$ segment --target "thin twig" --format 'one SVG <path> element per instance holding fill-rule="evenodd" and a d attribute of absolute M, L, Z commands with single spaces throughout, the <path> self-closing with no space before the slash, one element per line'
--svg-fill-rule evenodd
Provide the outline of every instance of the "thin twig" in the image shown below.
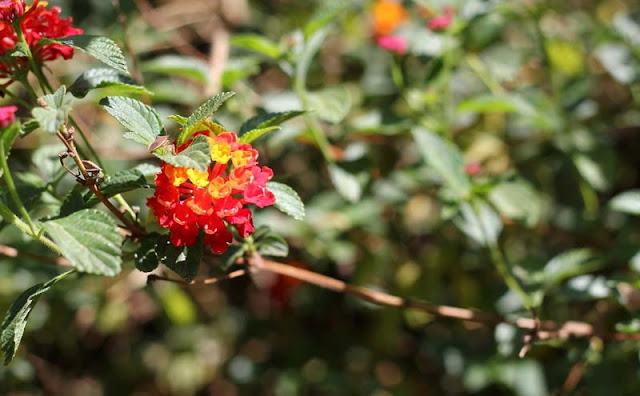
<path fill-rule="evenodd" d="M 71 266 L 68 260 L 62 257 L 55 258 L 51 257 L 22 252 L 12 247 L 4 245 L 0 245 L 0 255 L 7 257 L 13 258 L 17 258 L 22 257 L 46 263 L 58 265 L 63 266 Z"/>
<path fill-rule="evenodd" d="M 491 315 L 474 311 L 470 309 L 432 304 L 424 301 L 406 299 L 379 291 L 356 286 L 349 285 L 342 281 L 304 269 L 267 260 L 257 255 L 249 259 L 249 266 L 255 270 L 266 271 L 294 278 L 326 289 L 353 295 L 379 305 L 416 309 L 437 316 L 484 324 L 490 326 L 494 326 L 500 323 L 508 323 L 524 330 L 533 330 L 538 329 L 536 338 L 540 340 L 598 337 L 608 340 L 627 341 L 640 341 L 640 333 L 623 333 L 602 331 L 587 322 L 571 321 L 560 323 L 549 321 L 540 321 L 536 318 L 519 318 L 515 320 L 496 315 Z"/>
<path fill-rule="evenodd" d="M 73 132 L 65 132 L 64 134 L 58 130 L 57 135 L 67 149 L 67 152 L 74 161 L 81 175 L 76 177 L 80 182 L 90 189 L 93 193 L 133 234 L 137 236 L 144 235 L 144 233 L 135 222 L 130 220 L 109 201 L 100 190 L 97 185 L 97 178 L 89 173 L 85 165 L 85 161 L 82 160 L 76 149 L 73 139 Z"/>
<path fill-rule="evenodd" d="M 155 274 L 150 274 L 147 278 L 147 283 L 151 283 L 157 281 L 164 281 L 186 285 L 194 286 L 203 285 L 212 285 L 218 283 L 222 281 L 237 278 L 246 275 L 247 271 L 244 269 L 240 269 L 219 277 L 209 278 L 204 280 L 187 282 L 181 279 L 171 278 Z"/>

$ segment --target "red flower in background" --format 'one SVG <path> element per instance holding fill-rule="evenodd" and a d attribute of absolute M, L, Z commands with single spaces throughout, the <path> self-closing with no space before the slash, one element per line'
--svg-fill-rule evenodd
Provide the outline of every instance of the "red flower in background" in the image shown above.
<path fill-rule="evenodd" d="M 12 1 L 0 1 L 0 77 L 10 78 L 18 72 L 25 69 L 28 64 L 28 59 L 24 57 L 7 56 L 10 51 L 14 50 L 20 40 L 16 28 L 16 24 L 22 33 L 32 53 L 36 63 L 40 63 L 53 60 L 58 58 L 69 59 L 73 56 L 74 51 L 72 47 L 58 44 L 40 44 L 40 40 L 44 38 L 56 39 L 67 36 L 81 34 L 83 30 L 71 26 L 73 18 L 60 18 L 61 7 L 46 8 L 46 2 L 34 1 L 31 6 L 26 5 L 25 0 L 14 0 Z"/>
<path fill-rule="evenodd" d="M 275 196 L 267 189 L 266 184 L 273 176 L 271 168 L 258 166 L 258 153 L 251 145 L 238 142 L 235 132 L 226 132 L 216 135 L 209 131 L 199 131 L 194 136 L 205 135 L 209 141 L 212 162 L 204 173 L 196 169 L 176 167 L 166 163 L 161 164 L 161 172 L 155 176 L 156 193 L 146 202 L 158 219 L 158 224 L 170 230 L 170 242 L 176 246 L 191 246 L 195 244 L 201 230 L 205 233 L 204 242 L 216 253 L 223 253 L 232 241 L 232 235 L 227 227 L 234 226 L 241 237 L 250 236 L 254 231 L 251 212 L 247 205 L 254 204 L 261 208 L 275 204 Z M 194 141 L 192 139 L 178 148 L 177 152 L 183 151 Z"/>

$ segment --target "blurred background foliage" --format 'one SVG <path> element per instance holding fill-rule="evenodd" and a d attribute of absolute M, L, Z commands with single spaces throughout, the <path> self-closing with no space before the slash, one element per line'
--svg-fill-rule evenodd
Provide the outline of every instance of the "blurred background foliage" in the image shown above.
<path fill-rule="evenodd" d="M 586 320 L 601 328 L 639 332 L 640 212 L 640 7 L 627 0 L 405 0 L 410 15 L 396 31 L 407 43 L 406 54 L 397 55 L 378 47 L 373 32 L 372 1 L 266 0 L 121 1 L 121 15 L 105 0 L 52 1 L 88 32 L 111 37 L 138 57 L 135 64 L 162 115 L 188 114 L 209 95 L 223 89 L 238 93 L 216 117 L 232 131 L 257 112 L 314 109 L 258 143 L 262 161 L 274 169 L 277 179 L 293 186 L 307 204 L 307 218 L 300 223 L 270 209 L 256 215 L 256 223 L 268 225 L 286 238 L 291 248 L 288 263 L 398 295 L 507 315 L 528 316 L 517 295 L 510 293 L 491 263 L 486 246 L 501 250 L 544 320 Z M 0 371 L 0 394 L 131 395 L 251 394 L 370 395 L 628 395 L 640 393 L 638 342 L 604 342 L 598 338 L 537 342 L 523 360 L 518 357 L 524 333 L 506 324 L 492 328 L 436 318 L 417 311 L 375 307 L 362 301 L 275 276 L 236 279 L 213 286 L 184 287 L 160 282 L 150 285 L 129 259 L 128 269 L 112 280 L 85 276 L 74 282 L 63 282 L 36 306 L 18 358 Z M 97 90 L 76 102 L 75 113 L 105 160 L 110 173 L 153 159 L 122 140 L 120 127 L 95 105 L 109 90 Z M 19 181 L 37 195 L 58 172 L 58 146 L 39 134 L 20 141 L 10 160 L 16 169 L 36 170 L 39 177 L 24 177 Z M 56 269 L 25 257 L 0 259 L 0 307 L 3 313 L 19 292 L 56 274 Z M 93 62 L 79 53 L 72 61 L 53 63 L 52 74 L 69 86 Z M 30 241 L 8 226 L 0 231 L 0 244 L 34 252 Z M 454 10 L 451 24 L 446 30 L 429 30 L 425 22 L 445 9 Z M 30 209 L 47 212 L 57 203 L 45 200 Z M 143 192 L 126 196 L 145 210 Z M 213 257 L 203 276 L 220 273 Z M 70 177 L 60 188 L 70 188 L 74 182 Z"/>

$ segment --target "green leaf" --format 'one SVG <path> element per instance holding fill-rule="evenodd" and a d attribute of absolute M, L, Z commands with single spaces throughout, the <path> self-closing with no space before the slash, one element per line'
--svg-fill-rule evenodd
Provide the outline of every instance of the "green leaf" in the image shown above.
<path fill-rule="evenodd" d="M 540 220 L 542 213 L 542 202 L 538 194 L 529 183 L 523 180 L 503 182 L 497 185 L 490 193 L 488 197 L 491 202 L 498 210 L 503 215 L 511 219 L 524 221 L 530 227 L 536 225 Z"/>
<path fill-rule="evenodd" d="M 567 251 L 560 254 L 551 259 L 544 267 L 544 282 L 547 288 L 552 286 L 557 285 L 566 279 L 574 277 L 597 270 L 603 266 L 604 262 L 593 254 L 590 249 L 582 248 Z"/>
<path fill-rule="evenodd" d="M 337 124 L 341 122 L 349 113 L 351 109 L 352 103 L 351 95 L 345 87 L 338 86 L 327 88 L 313 92 L 309 92 L 307 96 L 308 100 L 308 106 L 309 110 L 313 110 L 317 117 L 331 123 Z"/>
<path fill-rule="evenodd" d="M 105 197 L 110 198 L 116 195 L 141 188 L 149 188 L 148 184 L 144 174 L 137 169 L 126 169 L 115 174 L 100 184 L 99 189 Z M 91 206 L 96 204 L 100 201 L 94 194 L 90 193 L 86 200 L 86 205 Z"/>
<path fill-rule="evenodd" d="M 352 5 L 348 2 L 338 2 L 337 5 L 331 5 L 325 9 L 314 13 L 314 17 L 306 24 L 303 30 L 305 38 L 309 38 L 316 32 L 324 27 L 333 21 L 349 7 Z"/>
<path fill-rule="evenodd" d="M 179 115 L 172 115 L 167 117 L 167 118 L 176 122 L 180 125 L 183 126 L 187 121 L 187 117 L 186 117 Z"/>
<path fill-rule="evenodd" d="M 163 128 L 158 114 L 153 108 L 137 100 L 126 97 L 116 96 L 105 98 L 100 102 L 110 114 L 120 122 L 129 132 L 125 133 L 123 137 L 148 146 L 150 146 L 160 134 Z"/>
<path fill-rule="evenodd" d="M 149 61 L 143 62 L 140 67 L 142 72 L 147 73 L 152 73 L 163 74 L 188 79 L 202 85 L 207 85 L 209 81 L 208 68 L 207 63 L 199 59 L 193 57 L 174 55 L 167 55 L 156 57 Z"/>
<path fill-rule="evenodd" d="M 413 135 L 424 158 L 428 165 L 434 169 L 442 179 L 444 184 L 451 189 L 458 198 L 462 199 L 468 196 L 471 188 L 471 183 L 464 171 L 464 167 L 465 161 L 459 149 L 451 143 L 446 141 L 436 134 L 423 128 L 417 127 L 412 130 Z"/>
<path fill-rule="evenodd" d="M 66 122 L 68 114 L 71 109 L 71 103 L 70 99 L 66 98 L 66 88 L 63 84 L 55 93 L 42 96 L 39 100 L 44 103 L 47 107 L 37 107 L 32 110 L 32 114 L 42 130 L 51 134 L 55 134 Z"/>
<path fill-rule="evenodd" d="M 63 200 L 59 213 L 59 217 L 65 217 L 73 213 L 81 210 L 86 208 L 86 204 L 80 189 L 83 187 L 79 185 L 75 188 L 74 188 L 67 194 Z"/>
<path fill-rule="evenodd" d="M 122 96 L 130 94 L 137 95 L 152 95 L 152 93 L 143 87 L 137 84 L 129 75 L 110 68 L 97 68 L 86 71 L 78 77 L 69 89 L 70 93 L 74 96 L 79 98 L 83 98 L 93 89 L 107 89 L 117 92 L 117 95 Z"/>
<path fill-rule="evenodd" d="M 89 35 L 78 35 L 74 36 L 70 36 L 54 40 L 46 39 L 50 42 L 57 42 L 83 51 L 100 61 L 116 70 L 125 74 L 129 74 L 126 61 L 121 50 L 113 40 L 105 37 Z"/>
<path fill-rule="evenodd" d="M 19 123 L 14 123 L 3 130 L 0 136 L 1 143 L 4 146 L 5 160 L 9 157 L 10 151 L 15 141 L 21 132 L 21 127 Z M 3 171 L 4 170 L 0 169 L 0 177 L 4 176 L 3 175 Z"/>
<path fill-rule="evenodd" d="M 158 253 L 161 248 L 161 246 L 167 242 L 167 237 L 163 235 L 155 234 L 156 233 L 145 236 L 141 241 L 140 246 L 134 254 L 134 262 L 137 269 L 143 272 L 150 272 L 156 269 L 160 262 L 160 258 Z"/>
<path fill-rule="evenodd" d="M 257 250 L 259 254 L 264 256 L 283 257 L 287 257 L 289 253 L 289 247 L 285 239 L 280 236 L 274 234 L 270 234 L 270 235 L 262 239 L 258 245 Z"/>
<path fill-rule="evenodd" d="M 188 282 L 192 282 L 198 274 L 204 251 L 204 234 L 200 234 L 195 245 L 186 248 L 186 255 L 183 251 L 175 261 L 168 261 L 164 264 Z"/>
<path fill-rule="evenodd" d="M 238 134 L 239 137 L 250 131 L 258 129 L 262 129 L 274 126 L 278 126 L 286 121 L 305 113 L 305 111 L 288 111 L 286 112 L 262 113 L 244 122 L 239 129 Z"/>
<path fill-rule="evenodd" d="M 276 199 L 275 206 L 277 208 L 281 211 L 297 220 L 303 220 L 305 216 L 305 209 L 304 204 L 296 192 L 290 187 L 288 185 L 276 182 L 267 182 L 267 189 L 273 193 Z"/>
<path fill-rule="evenodd" d="M 350 202 L 355 202 L 359 200 L 362 194 L 362 188 L 357 178 L 353 175 L 337 165 L 330 164 L 328 168 L 329 175 L 332 182 L 339 194 Z"/>
<path fill-rule="evenodd" d="M 185 130 L 192 127 L 202 121 L 213 115 L 221 106 L 224 102 L 236 94 L 233 92 L 223 92 L 213 97 L 208 100 L 203 104 L 190 116 L 188 118 L 186 122 L 183 126 Z"/>
<path fill-rule="evenodd" d="M 166 162 L 177 167 L 182 167 L 195 169 L 201 172 L 206 172 L 211 161 L 210 152 L 210 146 L 208 140 L 205 136 L 200 135 L 195 137 L 192 143 L 183 151 L 177 154 L 166 154 L 154 153 L 157 157 Z"/>
<path fill-rule="evenodd" d="M 460 215 L 454 220 L 454 224 L 469 237 L 482 246 L 488 246 L 497 244 L 498 239 L 503 227 L 502 221 L 496 212 L 485 202 L 478 203 L 478 212 L 476 212 L 471 204 L 465 202 L 460 207 Z"/>
<path fill-rule="evenodd" d="M 277 126 L 272 126 L 260 129 L 254 129 L 242 135 L 238 140 L 241 143 L 250 143 L 264 135 L 272 131 L 281 129 Z"/>
<path fill-rule="evenodd" d="M 483 113 L 497 112 L 500 113 L 512 113 L 518 111 L 517 103 L 514 102 L 514 97 L 510 95 L 503 95 L 485 94 L 461 101 L 456 108 L 460 112 Z"/>
<path fill-rule="evenodd" d="M 304 48 L 298 59 L 295 72 L 296 78 L 295 76 L 296 81 L 305 81 L 311 64 L 315 55 L 319 50 L 325 40 L 331 31 L 330 27 L 325 27 L 313 32 L 306 41 Z M 304 86 L 299 88 L 305 88 Z"/>
<path fill-rule="evenodd" d="M 73 271 L 68 271 L 56 277 L 45 283 L 41 283 L 33 286 L 22 293 L 12 304 L 4 318 L 2 325 L 0 337 L 0 343 L 5 356 L 4 363 L 6 365 L 10 363 L 16 354 L 27 324 L 28 317 L 42 294 L 48 291 L 54 284 L 70 275 Z"/>
<path fill-rule="evenodd" d="M 62 253 L 78 271 L 97 275 L 114 276 L 121 271 L 122 256 L 121 247 L 124 238 L 119 232 L 115 223 L 106 213 L 91 209 L 86 209 L 72 214 L 64 218 L 43 222 L 43 227 L 52 240 L 59 246 Z"/>
<path fill-rule="evenodd" d="M 233 245 L 229 245 L 228 249 L 221 255 L 219 257 L 221 264 L 221 269 L 224 271 L 228 270 L 231 266 L 235 264 L 238 259 L 242 257 L 245 253 L 247 248 L 245 245 L 235 245 L 231 244 Z"/>
<path fill-rule="evenodd" d="M 279 45 L 268 39 L 260 35 L 254 34 L 240 34 L 232 37 L 230 41 L 231 45 L 252 51 L 266 56 L 273 59 L 277 59 L 281 57 L 283 53 Z"/>
<path fill-rule="evenodd" d="M 640 190 L 629 190 L 618 195 L 613 198 L 609 203 L 609 207 L 613 210 L 629 214 L 636 215 L 640 215 Z"/>

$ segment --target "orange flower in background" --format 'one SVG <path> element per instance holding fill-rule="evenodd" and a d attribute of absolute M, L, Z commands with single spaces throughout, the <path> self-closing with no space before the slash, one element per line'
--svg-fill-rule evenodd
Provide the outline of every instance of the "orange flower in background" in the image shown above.
<path fill-rule="evenodd" d="M 373 9 L 373 21 L 375 34 L 379 36 L 389 35 L 408 18 L 408 13 L 400 1 L 390 0 L 377 0 Z"/>
<path fill-rule="evenodd" d="M 233 226 L 241 237 L 250 236 L 254 230 L 251 211 L 246 205 L 253 204 L 261 208 L 275 204 L 275 196 L 267 189 L 266 184 L 273 176 L 271 168 L 258 166 L 258 153 L 251 145 L 238 142 L 235 132 L 223 132 L 217 135 L 208 130 L 195 133 L 194 137 L 204 135 L 209 140 L 211 162 L 205 173 L 195 169 L 176 167 L 167 163 L 162 163 L 161 172 L 155 176 L 156 190 L 154 196 L 148 199 L 147 204 L 158 219 L 158 224 L 170 230 L 170 242 L 176 246 L 193 246 L 196 242 L 201 230 L 204 234 L 204 242 L 216 253 L 223 253 L 232 241 L 232 235 L 228 228 Z M 192 139 L 178 148 L 177 153 L 184 150 L 194 141 Z"/>

